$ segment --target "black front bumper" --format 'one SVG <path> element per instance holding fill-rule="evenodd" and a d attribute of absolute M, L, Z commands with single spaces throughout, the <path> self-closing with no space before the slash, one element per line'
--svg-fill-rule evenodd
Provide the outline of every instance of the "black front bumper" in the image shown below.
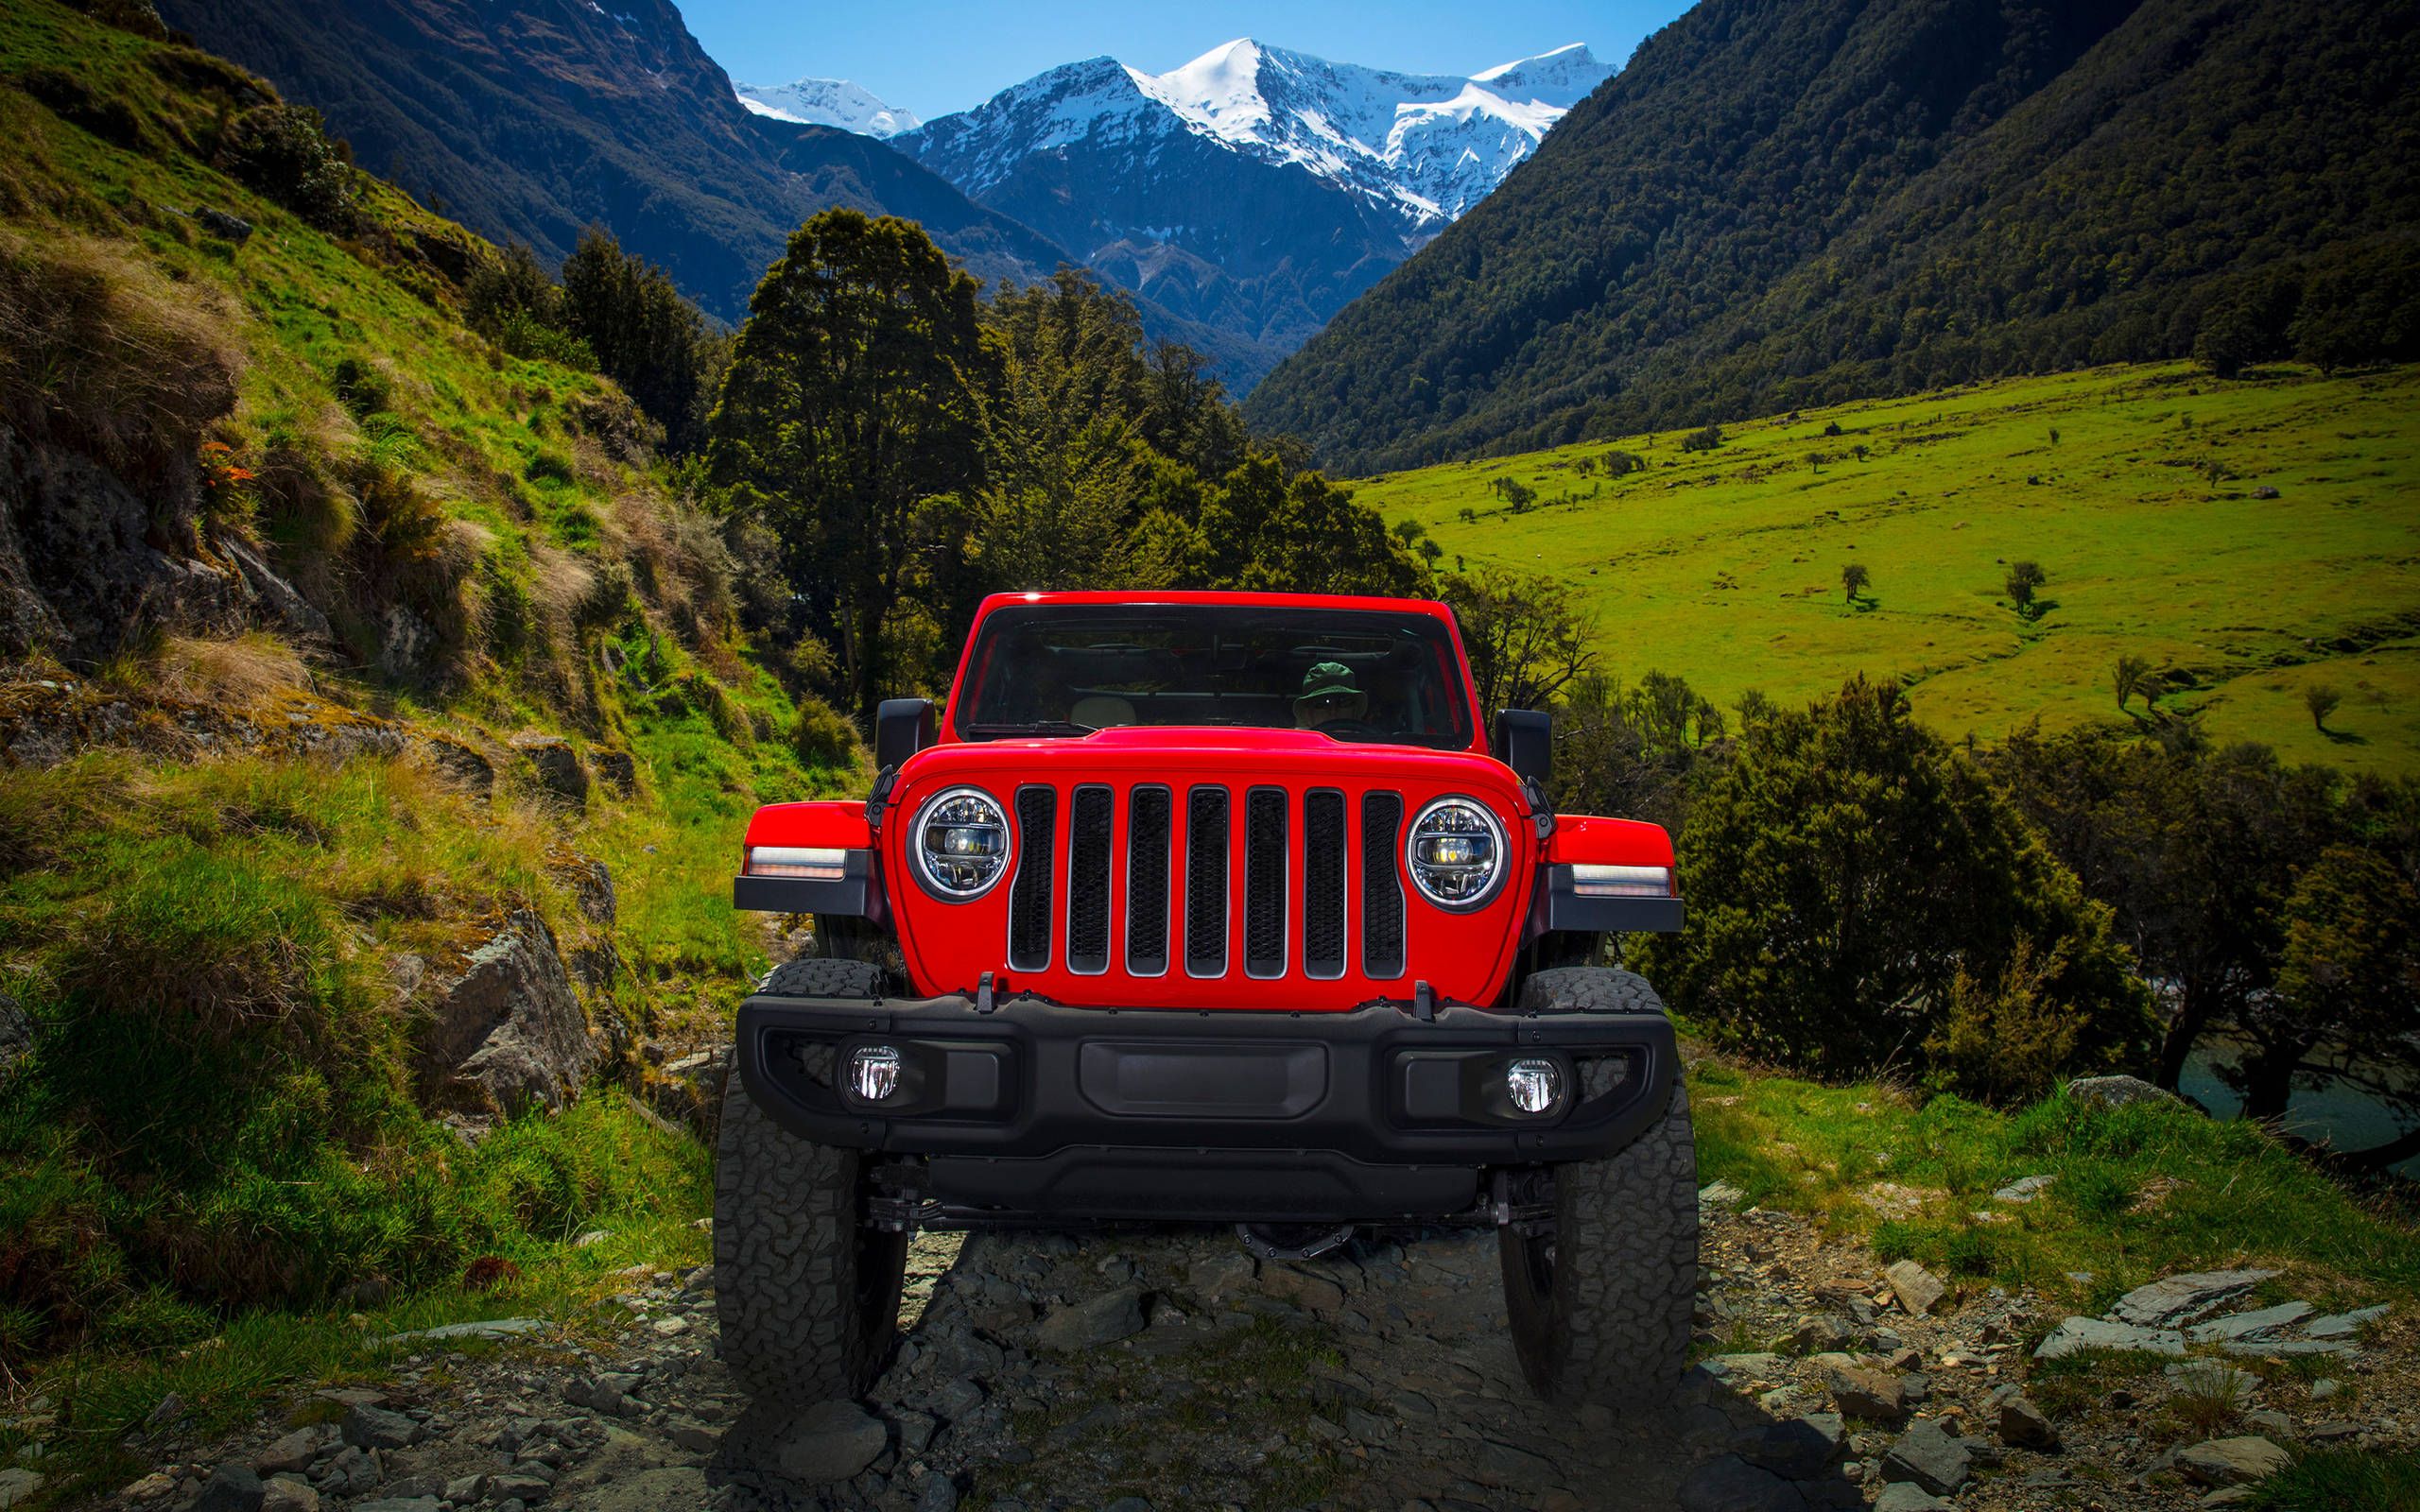
<path fill-rule="evenodd" d="M 1423 1020 L 1406 1004 L 1377 1003 L 1346 1012 L 1074 1008 L 1029 997 L 1004 999 L 990 1012 L 955 994 L 923 1001 L 751 997 L 737 1016 L 737 1061 L 748 1093 L 782 1125 L 818 1143 L 927 1157 L 927 1193 L 956 1211 L 1026 1216 L 1285 1222 L 1379 1221 L 1446 1216 L 1474 1207 L 1483 1168 L 1598 1158 L 1629 1144 L 1664 1113 L 1679 1069 L 1671 1027 L 1660 1014 L 1523 1016 L 1445 1005 Z M 1553 1063 L 1564 1091 L 1544 1115 L 1520 1115 L 1504 1097 L 1504 1066 L 1524 1057 Z M 876 1106 L 846 1085 L 853 1053 L 878 1044 L 899 1052 L 898 1089 Z"/>

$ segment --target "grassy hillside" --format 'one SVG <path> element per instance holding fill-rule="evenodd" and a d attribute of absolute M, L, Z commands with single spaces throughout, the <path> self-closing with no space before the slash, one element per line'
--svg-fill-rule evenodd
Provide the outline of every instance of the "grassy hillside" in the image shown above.
<path fill-rule="evenodd" d="M 1751 688 L 1788 700 L 1827 692 L 1858 670 L 1905 681 L 1922 716 L 1944 732 L 1996 738 L 2038 716 L 2048 728 L 2118 716 L 2110 672 L 2119 655 L 2144 656 L 2171 685 L 2165 705 L 2202 713 L 2214 738 L 2273 743 L 2287 757 L 2395 772 L 2420 768 L 2420 369 L 2325 379 L 2290 369 L 2224 384 L 2180 366 L 2112 368 L 1803 412 L 1723 428 L 1721 445 L 1690 452 L 1681 431 L 1379 476 L 1356 486 L 1360 502 L 1426 524 L 1452 559 L 1563 576 L 1594 613 L 1604 667 L 1631 680 L 1650 669 L 1676 673 L 1726 705 Z M 2036 560 L 2049 575 L 2038 620 L 2020 618 L 2002 590 L 2010 561 Z M 2314 728 L 2302 694 L 2319 683 L 2344 696 L 2325 734 Z M 1853 608 L 1841 583 L 1845 564 L 1863 563 L 1873 583 Z M 1611 478 L 1605 457 L 1632 454 L 1647 466 Z M 1537 493 L 1526 509 L 1498 490 L 1504 479 Z"/>
<path fill-rule="evenodd" d="M 2420 29 L 2408 7 L 2246 5 L 2233 0 L 1704 0 L 1643 43 L 1623 72 L 1571 112 L 1498 190 L 1335 320 L 1252 393 L 1254 423 L 1301 435 L 1324 465 L 1357 471 L 1419 465 L 2002 376 L 2190 355 L 2413 360 L 2420 278 L 2411 164 L 2420 159 Z"/>
<path fill-rule="evenodd" d="M 0 1393 L 48 1397 L 57 1426 L 0 1428 L 0 1455 L 48 1435 L 53 1492 L 119 1484 L 118 1438 L 173 1388 L 202 1425 L 228 1420 L 278 1383 L 377 1358 L 382 1333 L 451 1315 L 549 1307 L 605 1290 L 612 1267 L 702 1259 L 708 1158 L 694 1137 L 641 1106 L 654 1057 L 718 1040 L 725 1007 L 766 959 L 761 921 L 728 907 L 738 830 L 753 805 L 860 782 L 828 723 L 802 720 L 799 675 L 742 627 L 751 580 L 716 523 L 686 502 L 639 410 L 595 373 L 499 351 L 459 318 L 463 283 L 494 250 L 373 178 L 343 174 L 351 207 L 307 219 L 260 191 L 233 145 L 275 94 L 234 66 L 32 0 L 0 14 L 0 478 L 10 531 L 5 604 L 46 597 L 58 622 L 0 664 Z M 602 1059 L 576 1105 L 512 1116 L 475 1142 L 440 1115 L 422 1042 L 435 991 L 509 918 L 534 912 L 561 944 Z M 261 561 L 325 620 L 315 629 L 259 594 L 229 624 L 223 599 L 176 586 L 234 583 L 239 557 Z M 513 739 L 560 738 L 596 777 L 584 799 L 551 792 Z M 85 528 L 99 564 L 148 586 L 112 601 L 44 544 Z M 582 878 L 609 867 L 619 907 L 600 915 Z M 141 524 L 131 543 L 95 523 L 130 507 Z"/>

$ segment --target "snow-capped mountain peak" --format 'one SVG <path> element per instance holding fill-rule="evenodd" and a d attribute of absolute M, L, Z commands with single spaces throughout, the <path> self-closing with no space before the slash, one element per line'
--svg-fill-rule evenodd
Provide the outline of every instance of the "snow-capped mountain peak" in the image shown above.
<path fill-rule="evenodd" d="M 915 129 L 924 123 L 912 112 L 889 105 L 857 84 L 844 80 L 802 78 L 785 86 L 762 86 L 735 82 L 733 86 L 741 105 L 754 113 L 796 123 L 835 127 L 864 135 L 886 138 Z"/>
<path fill-rule="evenodd" d="M 960 184 L 977 194 L 1022 156 L 1091 137 L 1149 135 L 1175 127 L 1263 161 L 1290 164 L 1387 207 L 1410 221 L 1415 232 L 1433 232 L 1494 188 L 1570 107 L 1614 73 L 1578 43 L 1468 75 L 1414 75 L 1335 62 L 1240 38 L 1159 76 L 1099 58 L 1048 71 L 960 115 L 942 117 L 908 145 L 916 152 L 945 144 Z"/>

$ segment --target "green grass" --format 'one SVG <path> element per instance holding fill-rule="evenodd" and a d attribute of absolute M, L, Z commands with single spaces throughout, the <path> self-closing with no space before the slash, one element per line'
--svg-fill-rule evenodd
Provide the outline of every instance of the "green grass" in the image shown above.
<path fill-rule="evenodd" d="M 2356 1198 L 2252 1125 L 2215 1122 L 2183 1108 L 2140 1105 L 2114 1110 L 2077 1104 L 2062 1095 L 2011 1114 L 1941 1096 L 1917 1106 L 1904 1093 L 1872 1083 L 1831 1088 L 1706 1060 L 1691 1075 L 1702 1181 L 1729 1180 L 1752 1202 L 1816 1214 L 1831 1230 L 1866 1237 L 1883 1261 L 1912 1257 L 1964 1285 L 2026 1285 L 2085 1313 L 2098 1313 L 2129 1289 L 2175 1272 L 2248 1263 L 2280 1269 L 2275 1287 L 2325 1308 L 2420 1297 L 2420 1228 L 2408 1213 Z M 2048 1174 L 2057 1179 L 2029 1205 L 1996 1203 L 1990 1194 L 2021 1177 Z"/>
<path fill-rule="evenodd" d="M 2420 770 L 2420 369 L 2326 378 L 2289 369 L 2223 384 L 2179 364 L 2015 380 L 1727 425 L 1720 448 L 1684 453 L 1681 431 L 1385 475 L 1357 484 L 1357 496 L 1389 519 L 1420 521 L 1454 561 L 1551 575 L 1573 584 L 1591 613 L 1607 670 L 1632 680 L 1650 669 L 1675 673 L 1725 704 L 1751 688 L 1784 700 L 1818 696 L 1858 671 L 1904 680 L 1922 717 L 1946 734 L 2000 738 L 2039 715 L 2048 729 L 2118 716 L 2109 674 L 2119 655 L 2142 655 L 2176 683 L 2167 704 L 2203 712 L 2214 738 L 2269 742 L 2289 759 L 2398 772 Z M 2048 570 L 2039 620 L 2022 620 L 2004 599 L 2006 563 L 2022 558 Z M 2309 683 L 2332 684 L 2344 699 L 2323 735 L 2301 702 Z M 1872 573 L 1866 603 L 1849 608 L 1840 574 L 1853 560 Z M 1618 479 L 1581 470 L 1617 450 L 1648 465 Z M 1504 478 L 1537 490 L 1538 502 L 1520 513 L 1491 488 Z"/>
<path fill-rule="evenodd" d="M 2312 1449 L 2298 1452 L 2290 1468 L 2257 1486 L 2246 1506 L 2254 1512 L 2343 1512 L 2357 1507 L 2364 1512 L 2412 1512 L 2420 1507 L 2420 1454 L 2341 1449 Z"/>

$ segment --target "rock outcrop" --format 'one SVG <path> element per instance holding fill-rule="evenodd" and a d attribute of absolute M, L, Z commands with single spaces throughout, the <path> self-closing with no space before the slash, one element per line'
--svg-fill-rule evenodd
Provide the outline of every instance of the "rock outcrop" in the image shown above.
<path fill-rule="evenodd" d="M 550 929 L 535 912 L 525 909 L 510 914 L 502 929 L 471 954 L 462 974 L 430 993 L 434 1010 L 420 1038 L 424 1068 L 437 1103 L 479 1119 L 512 1115 L 536 1105 L 558 1110 L 575 1095 L 597 1062 L 599 1053 Z"/>

